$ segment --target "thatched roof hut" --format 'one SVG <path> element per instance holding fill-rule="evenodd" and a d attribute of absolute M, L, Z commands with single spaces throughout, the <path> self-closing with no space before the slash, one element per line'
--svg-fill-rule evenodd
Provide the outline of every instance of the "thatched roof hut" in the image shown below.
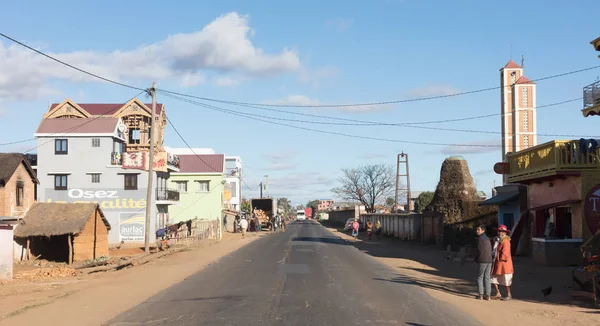
<path fill-rule="evenodd" d="M 442 163 L 440 175 L 440 180 L 435 191 L 433 199 L 429 205 L 425 208 L 424 212 L 436 212 L 441 213 L 444 217 L 444 224 L 450 224 L 462 221 L 469 218 L 473 213 L 464 211 L 465 206 L 474 206 L 469 203 L 476 205 L 481 199 L 476 189 L 474 181 L 469 170 L 467 161 L 463 158 L 459 156 L 451 156 Z"/>
<path fill-rule="evenodd" d="M 35 203 L 15 229 L 14 234 L 15 238 L 27 239 L 27 246 L 33 255 L 39 254 L 50 260 L 67 261 L 83 261 L 108 255 L 108 231 L 112 228 L 97 203 Z"/>

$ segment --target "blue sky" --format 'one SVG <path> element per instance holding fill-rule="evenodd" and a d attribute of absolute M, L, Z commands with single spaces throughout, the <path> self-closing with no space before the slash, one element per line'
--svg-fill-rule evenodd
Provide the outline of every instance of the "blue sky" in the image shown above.
<path fill-rule="evenodd" d="M 407 0 L 340 1 L 263 1 L 176 2 L 105 1 L 95 4 L 78 1 L 34 1 L 4 4 L 0 17 L 0 31 L 90 71 L 141 87 L 149 87 L 154 79 L 160 88 L 201 96 L 235 101 L 304 104 L 362 103 L 413 98 L 499 86 L 499 69 L 512 57 L 518 62 L 525 55 L 525 75 L 533 79 L 593 66 L 600 63 L 589 42 L 598 36 L 595 15 L 600 9 L 598 1 L 561 2 L 557 1 L 429 1 Z M 268 174 L 272 196 L 287 196 L 299 204 L 313 198 L 329 198 L 341 169 L 376 163 L 394 164 L 396 153 L 403 151 L 410 155 L 412 190 L 435 190 L 442 160 L 453 153 L 466 157 L 478 188 L 489 193 L 495 180 L 499 185 L 501 178 L 493 173 L 492 166 L 501 159 L 500 148 L 463 148 L 392 143 L 327 135 L 259 122 L 194 106 L 159 94 L 158 101 L 166 105 L 168 116 L 193 147 L 209 147 L 227 155 L 239 155 L 243 159 L 247 184 L 253 188 Z M 31 138 L 47 105 L 69 97 L 80 103 L 126 101 L 138 92 L 85 77 L 2 40 L 0 44 L 0 126 L 2 143 Z M 470 95 L 387 106 L 336 108 L 280 108 L 288 111 L 381 122 L 410 122 L 458 118 L 500 112 L 500 90 Z M 451 132 L 395 127 L 335 126 L 291 123 L 300 126 L 348 134 L 400 140 L 458 144 L 500 144 L 500 134 Z M 538 110 L 538 132 L 548 134 L 596 135 L 598 120 L 582 118 L 580 101 Z M 596 80 L 599 69 L 537 83 L 537 106 L 581 97 L 583 86 Z M 500 132 L 499 116 L 431 126 Z M 329 121 L 224 104 L 217 104 L 222 108 L 289 119 Z M 184 144 L 168 126 L 166 145 L 183 148 Z M 36 145 L 32 142 L 0 148 L 4 151 L 24 151 Z M 539 142 L 572 137 L 539 137 Z"/>

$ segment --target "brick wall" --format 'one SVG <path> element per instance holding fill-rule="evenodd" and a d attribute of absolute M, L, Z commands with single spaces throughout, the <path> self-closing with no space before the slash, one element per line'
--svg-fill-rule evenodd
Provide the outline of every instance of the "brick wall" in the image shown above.
<path fill-rule="evenodd" d="M 83 231 L 73 239 L 73 261 L 78 262 L 95 259 L 109 255 L 108 248 L 108 231 L 102 220 L 98 211 L 95 211 L 94 215 L 86 224 Z"/>
<path fill-rule="evenodd" d="M 23 217 L 35 201 L 35 186 L 27 170 L 23 164 L 19 164 L 17 169 L 8 181 L 5 187 L 0 188 L 0 216 L 4 216 Z M 22 182 L 24 186 L 24 196 L 22 206 L 17 206 L 16 190 L 17 182 Z"/>

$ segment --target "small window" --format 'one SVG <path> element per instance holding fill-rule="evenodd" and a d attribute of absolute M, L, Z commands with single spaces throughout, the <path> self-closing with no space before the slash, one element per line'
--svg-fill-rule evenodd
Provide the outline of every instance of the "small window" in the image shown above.
<path fill-rule="evenodd" d="M 94 183 L 100 183 L 100 174 L 94 173 L 96 174 L 91 174 L 91 182 Z"/>
<path fill-rule="evenodd" d="M 231 185 L 231 194 L 232 198 L 236 198 L 237 196 L 237 182 L 232 182 L 230 183 Z"/>
<path fill-rule="evenodd" d="M 54 189 L 57 190 L 67 190 L 68 184 L 68 176 L 66 175 L 55 175 L 54 178 Z"/>
<path fill-rule="evenodd" d="M 198 192 L 209 192 L 209 181 L 198 181 Z"/>
<path fill-rule="evenodd" d="M 127 190 L 137 190 L 138 188 L 138 175 L 136 174 L 125 174 L 124 177 L 124 189 Z"/>
<path fill-rule="evenodd" d="M 92 147 L 100 147 L 100 139 L 98 138 L 93 138 L 92 141 Z"/>
<path fill-rule="evenodd" d="M 23 206 L 24 196 L 24 186 L 23 182 L 17 182 L 16 191 L 16 200 L 17 206 Z"/>
<path fill-rule="evenodd" d="M 187 181 L 176 181 L 176 187 L 178 192 L 182 193 L 186 193 L 187 191 Z"/>
<path fill-rule="evenodd" d="M 68 154 L 68 140 L 66 139 L 56 139 L 55 142 L 55 154 L 58 155 L 64 155 Z"/>

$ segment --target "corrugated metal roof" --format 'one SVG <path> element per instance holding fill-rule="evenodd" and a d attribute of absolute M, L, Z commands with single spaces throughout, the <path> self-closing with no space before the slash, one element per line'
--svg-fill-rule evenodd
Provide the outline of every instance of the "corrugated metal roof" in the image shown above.
<path fill-rule="evenodd" d="M 179 173 L 223 173 L 224 169 L 224 154 L 202 155 L 198 155 L 178 155 L 180 159 L 180 166 Z"/>
<path fill-rule="evenodd" d="M 42 120 L 36 132 L 44 134 L 47 133 L 67 134 L 72 133 L 113 133 L 115 130 L 118 122 L 118 118 L 58 118 L 54 119 L 46 119 Z"/>

